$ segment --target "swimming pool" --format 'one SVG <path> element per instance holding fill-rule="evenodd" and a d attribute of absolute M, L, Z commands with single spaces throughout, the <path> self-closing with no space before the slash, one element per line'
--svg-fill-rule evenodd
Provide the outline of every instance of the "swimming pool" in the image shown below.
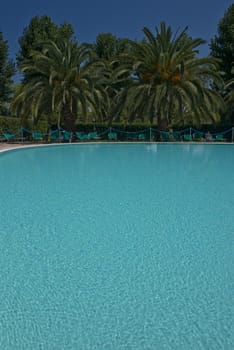
<path fill-rule="evenodd" d="M 32 349 L 133 350 L 202 349 L 234 349 L 234 302 L 233 298 L 234 282 L 233 236 L 234 230 L 234 151 L 233 145 L 143 144 L 85 144 L 34 148 L 12 151 L 0 154 L 0 190 L 1 196 L 0 213 L 1 217 L 0 234 L 0 349 Z"/>

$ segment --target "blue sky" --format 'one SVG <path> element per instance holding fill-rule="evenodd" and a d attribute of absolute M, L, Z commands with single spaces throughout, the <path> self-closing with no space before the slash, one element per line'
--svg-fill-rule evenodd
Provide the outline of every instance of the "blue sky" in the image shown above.
<path fill-rule="evenodd" d="M 18 50 L 18 39 L 22 34 L 24 28 L 28 26 L 31 18 L 37 15 L 49 15 L 56 24 L 66 22 L 72 24 L 77 38 L 79 42 L 94 42 L 97 35 L 100 33 L 110 32 L 119 37 L 126 37 L 132 39 L 139 39 L 143 38 L 142 29 L 145 26 L 151 30 L 163 20 L 175 30 L 179 28 L 182 30 L 185 26 L 189 25 L 188 34 L 194 37 L 200 37 L 208 41 L 216 34 L 219 20 L 223 17 L 224 13 L 234 1 L 228 0 L 119 0 L 51 0 L 6 0 L 1 2 L 0 21 L 0 31 L 2 31 L 4 39 L 8 41 L 10 57 L 14 59 L 15 55 Z M 209 44 L 200 47 L 200 52 L 202 56 L 209 54 Z"/>

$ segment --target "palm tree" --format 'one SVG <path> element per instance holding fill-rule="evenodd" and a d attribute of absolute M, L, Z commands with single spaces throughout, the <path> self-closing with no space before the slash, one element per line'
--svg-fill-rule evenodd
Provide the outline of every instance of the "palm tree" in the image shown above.
<path fill-rule="evenodd" d="M 211 82 L 221 83 L 221 79 L 218 73 L 218 65 L 216 60 L 212 58 L 197 58 L 197 46 L 205 42 L 200 39 L 193 39 L 187 36 L 186 32 L 187 28 L 178 35 L 173 36 L 171 26 L 167 27 L 163 21 L 158 29 L 156 26 L 156 35 L 154 36 L 147 27 L 143 29 L 146 38 L 142 43 L 132 42 L 134 52 L 135 60 L 133 68 L 133 83 L 122 93 L 122 103 L 130 107 L 131 111 L 130 118 L 134 119 L 136 115 L 149 118 L 151 123 L 155 118 L 159 127 L 163 129 L 167 128 L 173 121 L 180 119 L 184 120 L 189 115 L 196 113 L 201 118 L 210 118 L 213 120 L 217 119 L 219 109 L 222 104 L 222 99 L 219 94 L 211 89 Z"/>
<path fill-rule="evenodd" d="M 224 96 L 226 117 L 227 121 L 231 122 L 232 124 L 234 121 L 234 82 L 234 78 L 231 78 L 230 80 L 225 83 L 224 90 Z M 233 75 L 234 73 L 234 67 L 233 65 L 231 72 Z"/>
<path fill-rule="evenodd" d="M 36 120 L 44 113 L 57 115 L 58 127 L 63 119 L 66 130 L 73 131 L 75 128 L 75 124 L 79 111 L 86 118 L 89 108 L 95 109 L 102 96 L 102 92 L 95 82 L 94 78 L 90 74 L 91 65 L 88 61 L 89 51 L 83 46 L 78 46 L 76 42 L 67 40 L 61 40 L 58 44 L 51 41 L 45 44 L 41 52 L 35 51 L 31 53 L 31 57 L 23 62 L 20 67 L 27 77 L 21 91 L 16 97 L 14 101 L 14 106 L 16 111 L 33 115 Z"/>
<path fill-rule="evenodd" d="M 129 53 L 130 47 L 128 39 L 120 39 L 109 33 L 98 34 L 96 42 L 88 46 L 91 50 L 91 62 L 99 62 L 99 69 L 93 68 L 92 75 L 97 77 L 99 85 L 102 86 L 102 89 L 105 93 L 105 97 L 102 101 L 97 112 L 97 117 L 103 122 L 107 122 L 111 125 L 112 121 L 115 117 L 119 102 L 120 93 L 124 87 L 128 85 L 130 80 L 131 64 L 129 57 Z"/>

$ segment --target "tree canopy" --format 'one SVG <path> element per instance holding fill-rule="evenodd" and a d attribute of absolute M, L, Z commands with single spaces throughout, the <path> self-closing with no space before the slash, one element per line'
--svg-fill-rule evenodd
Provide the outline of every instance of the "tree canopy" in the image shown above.
<path fill-rule="evenodd" d="M 14 114 L 33 119 L 35 123 L 41 118 L 51 120 L 55 118 L 70 130 L 74 130 L 76 121 L 94 120 L 111 125 L 113 121 L 128 123 L 139 121 L 146 123 L 157 124 L 159 128 L 167 129 L 171 126 L 194 125 L 219 122 L 221 117 L 225 121 L 233 120 L 233 78 L 234 46 L 234 3 L 227 10 L 218 25 L 218 34 L 210 41 L 211 56 L 201 58 L 198 54 L 200 46 L 206 42 L 199 38 L 188 37 L 187 29 L 173 33 L 172 28 L 163 22 L 152 33 L 146 26 L 143 30 L 144 38 L 140 41 L 135 41 L 125 38 L 119 38 L 111 33 L 99 33 L 94 43 L 77 43 L 72 26 L 66 23 L 57 26 L 49 16 L 34 16 L 19 38 L 20 47 L 17 56 L 17 66 L 23 77 L 19 86 L 15 90 L 11 105 Z M 13 64 L 7 57 L 7 44 L 0 36 L 0 78 L 2 83 L 0 87 L 1 106 L 6 106 L 9 101 L 11 90 L 11 77 L 13 73 Z M 6 77 L 8 71 L 8 80 L 3 80 L 3 71 Z"/>
<path fill-rule="evenodd" d="M 37 50 L 31 51 L 30 57 L 24 60 L 20 66 L 21 71 L 26 74 L 27 78 L 23 83 L 14 100 L 13 107 L 16 112 L 21 115 L 26 114 L 31 115 L 35 121 L 44 115 L 56 115 L 59 127 L 62 119 L 67 130 L 74 131 L 75 125 L 79 110 L 85 118 L 87 114 L 89 106 L 95 109 L 100 97 L 101 91 L 95 84 L 96 80 L 90 73 L 90 68 L 91 64 L 88 63 L 88 49 L 84 46 L 78 46 L 77 42 L 65 39 L 56 42 L 52 41 L 45 42 L 42 50 Z"/>
<path fill-rule="evenodd" d="M 210 47 L 211 56 L 220 59 L 220 66 L 224 81 L 228 81 L 233 77 L 232 68 L 234 64 L 234 2 L 227 10 L 218 25 L 218 34 L 211 40 Z"/>
<path fill-rule="evenodd" d="M 0 32 L 0 114 L 7 114 L 8 112 L 8 105 L 10 101 L 12 92 L 13 84 L 13 76 L 15 73 L 15 67 L 13 61 L 9 59 L 8 54 L 8 41 L 4 40 L 2 32 Z"/>
<path fill-rule="evenodd" d="M 19 41 L 20 48 L 17 57 L 17 62 L 19 66 L 25 59 L 29 59 L 32 50 L 38 50 L 38 51 L 42 50 L 44 43 L 50 40 L 57 42 L 61 40 L 66 40 L 64 39 L 70 40 L 74 34 L 74 30 L 70 24 L 64 23 L 59 26 L 56 25 L 49 16 L 37 16 L 32 18 L 28 26 L 24 28 L 22 36 L 20 36 Z"/>
<path fill-rule="evenodd" d="M 110 33 L 102 33 L 97 36 L 95 43 L 86 45 L 90 48 L 90 62 L 99 62 L 99 69 L 97 70 L 95 65 L 95 71 L 92 72 L 93 76 L 97 76 L 98 74 L 99 83 L 105 92 L 105 99 L 103 99 L 99 109 L 97 112 L 97 116 L 102 122 L 107 121 L 110 123 L 116 117 L 116 113 L 119 103 L 120 92 L 129 84 L 131 64 L 130 53 L 132 49 L 130 41 L 125 38 L 118 38 Z"/>
<path fill-rule="evenodd" d="M 174 37 L 171 27 L 162 22 L 160 26 L 155 28 L 156 34 L 154 35 L 148 28 L 144 28 L 144 32 L 146 40 L 142 43 L 133 43 L 134 53 L 134 62 L 132 75 L 135 77 L 130 86 L 123 93 L 127 105 L 131 110 L 130 115 L 133 119 L 137 115 L 142 117 L 147 116 L 152 123 L 155 117 L 160 128 L 167 128 L 172 122 L 179 121 L 183 122 L 187 118 L 196 115 L 199 119 L 204 121 L 217 119 L 219 108 L 222 103 L 221 97 L 208 86 L 210 78 L 218 84 L 220 81 L 217 62 L 214 58 L 197 58 L 197 47 L 204 42 L 202 39 L 192 39 L 186 36 L 186 29 Z"/>

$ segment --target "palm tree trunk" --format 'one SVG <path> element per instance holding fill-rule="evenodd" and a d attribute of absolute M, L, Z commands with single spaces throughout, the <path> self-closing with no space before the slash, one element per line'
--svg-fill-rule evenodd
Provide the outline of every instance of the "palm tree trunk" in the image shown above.
<path fill-rule="evenodd" d="M 64 125 L 65 130 L 71 132 L 75 132 L 76 128 L 75 126 L 76 120 L 76 113 L 73 111 L 71 111 L 68 105 L 66 105 L 63 107 Z"/>
<path fill-rule="evenodd" d="M 159 130 L 168 130 L 168 121 L 167 119 L 162 117 L 161 114 L 158 114 L 158 119 L 157 117 L 158 125 Z"/>

